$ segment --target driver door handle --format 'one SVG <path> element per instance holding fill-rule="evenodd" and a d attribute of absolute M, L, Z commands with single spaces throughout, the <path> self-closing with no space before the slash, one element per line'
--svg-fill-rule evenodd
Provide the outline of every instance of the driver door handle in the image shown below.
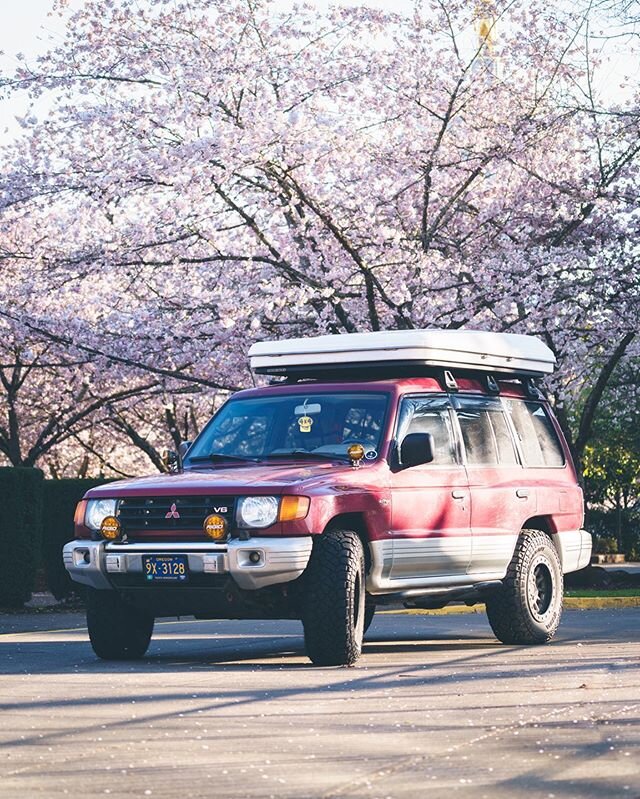
<path fill-rule="evenodd" d="M 529 491 L 526 489 L 517 489 L 516 492 L 516 496 L 519 498 L 527 499 L 529 496 Z"/>
<path fill-rule="evenodd" d="M 466 492 L 462 490 L 454 490 L 456 489 L 452 490 L 451 495 L 454 499 L 464 499 L 466 496 Z"/>

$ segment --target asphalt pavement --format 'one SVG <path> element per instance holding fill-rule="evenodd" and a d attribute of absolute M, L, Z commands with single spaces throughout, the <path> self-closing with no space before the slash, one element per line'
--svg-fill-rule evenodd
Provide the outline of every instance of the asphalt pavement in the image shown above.
<path fill-rule="evenodd" d="M 363 656 L 354 668 L 313 668 L 304 657 L 301 627 L 297 622 L 173 621 L 159 622 L 147 658 L 138 662 L 110 663 L 97 660 L 90 649 L 82 616 L 68 612 L 0 616 L 0 796 L 4 799 L 75 797 L 213 797 L 402 799 L 451 797 L 490 798 L 640 797 L 640 608 L 565 612 L 559 634 L 550 645 L 526 648 L 500 645 L 493 637 L 483 614 L 435 616 L 378 613 L 368 634 Z"/>

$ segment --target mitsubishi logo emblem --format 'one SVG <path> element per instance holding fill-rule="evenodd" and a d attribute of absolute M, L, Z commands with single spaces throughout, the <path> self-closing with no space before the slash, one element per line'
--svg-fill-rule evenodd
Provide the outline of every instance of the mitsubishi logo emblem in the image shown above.
<path fill-rule="evenodd" d="M 180 515 L 177 509 L 175 501 L 171 506 L 170 510 L 166 513 L 165 518 L 168 519 L 174 518 L 176 519 L 180 518 Z"/>

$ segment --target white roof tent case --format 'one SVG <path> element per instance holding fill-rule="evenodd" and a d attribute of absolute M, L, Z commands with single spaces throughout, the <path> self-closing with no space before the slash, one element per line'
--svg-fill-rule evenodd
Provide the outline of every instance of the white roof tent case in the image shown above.
<path fill-rule="evenodd" d="M 256 373 L 296 377 L 361 368 L 382 369 L 387 373 L 397 369 L 423 367 L 488 372 L 531 377 L 539 377 L 554 372 L 555 358 L 551 350 L 542 342 L 533 336 L 472 330 L 413 329 L 393 331 L 331 335 L 254 343 L 249 350 L 250 366 Z"/>

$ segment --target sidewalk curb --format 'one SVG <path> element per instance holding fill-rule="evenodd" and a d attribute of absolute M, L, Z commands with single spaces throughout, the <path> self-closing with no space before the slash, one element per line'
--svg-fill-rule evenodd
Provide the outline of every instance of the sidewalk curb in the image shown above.
<path fill-rule="evenodd" d="M 604 596 L 598 597 L 564 597 L 564 607 L 568 609 L 601 609 L 623 607 L 621 608 L 640 607 L 640 596 L 632 596 L 628 597 L 620 596 Z"/>
<path fill-rule="evenodd" d="M 629 597 L 604 596 L 600 597 L 565 597 L 563 605 L 565 610 L 584 610 L 640 607 L 640 597 Z M 376 611 L 379 613 L 417 615 L 450 615 L 476 613 L 486 613 L 485 604 L 478 604 L 473 606 L 455 605 L 445 607 L 441 609 L 421 609 L 417 608 Z"/>

